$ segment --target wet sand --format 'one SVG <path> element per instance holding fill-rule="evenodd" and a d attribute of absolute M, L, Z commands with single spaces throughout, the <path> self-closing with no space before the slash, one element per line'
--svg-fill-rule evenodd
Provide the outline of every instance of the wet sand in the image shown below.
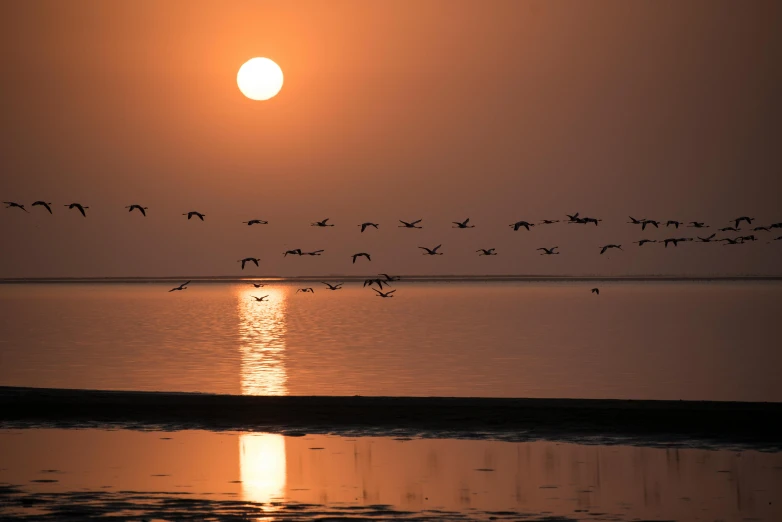
<path fill-rule="evenodd" d="M 782 427 L 774 420 L 782 416 L 782 403 L 544 399 L 496 399 L 476 398 L 243 396 L 183 393 L 76 390 L 0 387 L 0 423 L 4 426 L 42 426 L 67 427 L 112 426 L 139 429 L 192 429 L 260 431 L 289 434 L 324 433 L 348 435 L 374 435 L 490 439 L 521 441 L 542 439 L 601 444 L 628 444 L 695 447 L 741 447 L 772 451 L 782 451 Z"/>

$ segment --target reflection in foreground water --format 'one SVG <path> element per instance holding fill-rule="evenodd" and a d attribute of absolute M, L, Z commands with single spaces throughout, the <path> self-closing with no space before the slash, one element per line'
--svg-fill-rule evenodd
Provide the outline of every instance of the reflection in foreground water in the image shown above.
<path fill-rule="evenodd" d="M 291 513 L 299 515 L 352 506 L 387 505 L 396 510 L 415 512 L 444 511 L 474 514 L 503 511 L 515 514 L 550 514 L 581 520 L 630 520 L 634 518 L 676 520 L 781 520 L 782 506 L 775 498 L 782 489 L 782 454 L 770 453 L 647 448 L 624 446 L 591 446 L 548 442 L 514 443 L 481 440 L 361 438 L 353 439 L 331 436 L 284 437 L 279 435 L 214 433 L 201 431 L 153 432 L 33 429 L 0 431 L 0 485 L 14 485 L 22 491 L 41 495 L 80 491 L 122 492 L 184 494 L 190 499 L 238 499 L 265 504 L 258 509 L 283 511 L 293 502 L 309 505 Z M 0 502 L 0 515 L 25 512 L 23 505 Z"/>

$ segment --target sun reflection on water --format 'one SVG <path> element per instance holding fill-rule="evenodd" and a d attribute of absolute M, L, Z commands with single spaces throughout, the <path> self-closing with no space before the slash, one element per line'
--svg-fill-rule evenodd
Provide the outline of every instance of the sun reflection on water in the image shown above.
<path fill-rule="evenodd" d="M 246 395 L 287 395 L 287 376 L 285 364 L 285 317 L 287 289 L 283 288 L 241 289 L 237 293 L 241 363 L 241 394 Z M 284 436 L 276 434 L 244 434 L 239 436 L 240 469 L 243 499 L 264 504 L 283 495 L 286 483 L 286 457 Z M 256 302 L 252 296 L 260 296 L 268 295 L 268 301 Z"/>

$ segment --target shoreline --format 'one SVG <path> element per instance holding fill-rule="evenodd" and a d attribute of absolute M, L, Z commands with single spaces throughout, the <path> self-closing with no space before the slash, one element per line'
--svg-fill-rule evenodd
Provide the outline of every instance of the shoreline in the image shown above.
<path fill-rule="evenodd" d="M 330 396 L 248 396 L 189 393 L 83 390 L 11 387 L 0 386 L 0 428 L 53 427 L 116 427 L 130 429 L 240 431 L 263 431 L 295 436 L 312 433 L 358 436 L 404 436 L 434 438 L 468 438 L 524 441 L 544 439 L 591 444 L 617 444 L 714 448 L 719 447 L 751 448 L 763 451 L 782 451 L 782 426 L 773 420 L 782 416 L 782 403 L 576 399 L 536 399 Z"/>

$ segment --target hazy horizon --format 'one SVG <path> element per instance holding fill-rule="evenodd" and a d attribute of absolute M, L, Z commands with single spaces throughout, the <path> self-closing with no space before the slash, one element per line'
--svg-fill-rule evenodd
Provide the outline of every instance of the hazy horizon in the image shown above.
<path fill-rule="evenodd" d="M 632 245 L 637 239 L 708 235 L 742 214 L 758 218 L 753 226 L 782 221 L 779 132 L 782 115 L 782 4 L 769 0 L 739 5 L 728 1 L 568 3 L 500 0 L 489 3 L 450 1 L 371 3 L 354 0 L 325 3 L 168 1 L 164 2 L 41 1 L 0 4 L 0 50 L 4 72 L 0 91 L 6 104 L 0 149 L 3 159 L 0 200 L 24 202 L 32 213 L 0 208 L 0 233 L 6 246 L 0 260 L 0 277 L 73 277 L 274 274 L 287 277 L 305 274 L 539 274 L 782 275 L 782 241 L 765 243 L 780 234 L 759 232 L 758 243 L 729 248 L 720 244 Z M 253 56 L 266 56 L 280 64 L 286 79 L 278 96 L 262 103 L 246 99 L 235 85 L 238 67 Z M 599 227 L 558 224 L 513 232 L 507 225 L 518 220 L 562 219 L 572 211 L 603 219 Z M 710 230 L 647 230 L 626 223 L 627 217 L 708 222 Z M 326 249 L 321 257 L 282 258 L 288 248 Z M 262 267 L 240 271 L 236 259 L 260 256 Z M 398 220 L 423 219 L 424 230 L 398 230 Z M 441 244 L 444 256 L 423 257 L 417 247 Z M 86 219 L 62 205 L 75 201 L 91 206 Z M 625 251 L 598 255 L 600 244 L 623 243 Z M 150 207 L 146 218 L 122 208 L 135 202 Z M 53 202 L 54 215 L 28 205 L 39 199 Z M 206 222 L 188 220 L 180 214 L 194 209 L 206 213 Z M 563 255 L 541 257 L 535 248 L 556 245 Z M 373 261 L 351 264 L 351 253 L 370 251 Z M 457 231 L 450 224 L 469 217 L 477 228 Z M 327 216 L 338 226 L 326 230 L 308 226 Z M 380 229 L 359 233 L 358 223 L 380 222 Z M 477 248 L 497 248 L 497 257 L 478 257 Z M 269 225 L 241 225 L 254 218 L 269 220 Z"/>

